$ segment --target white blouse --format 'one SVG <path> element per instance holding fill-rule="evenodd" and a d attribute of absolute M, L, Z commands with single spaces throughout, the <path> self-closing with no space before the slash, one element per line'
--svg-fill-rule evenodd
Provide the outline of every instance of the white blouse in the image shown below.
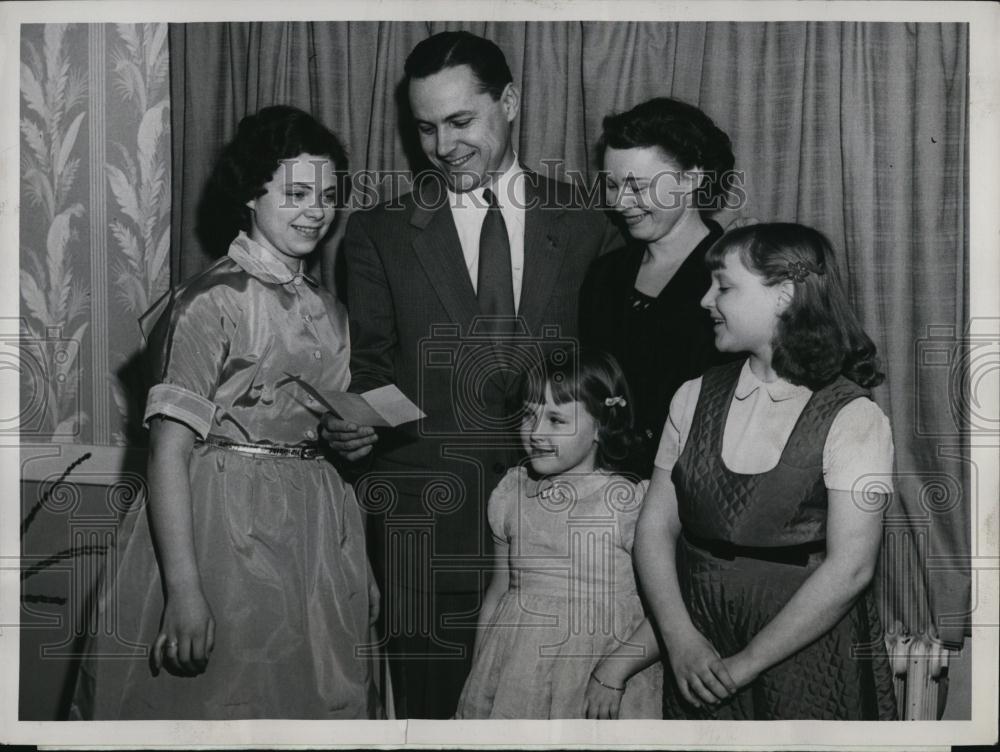
<path fill-rule="evenodd" d="M 744 474 L 761 474 L 775 467 L 799 416 L 813 392 L 806 387 L 793 385 L 786 381 L 763 382 L 751 371 L 748 360 L 742 368 L 726 421 L 722 444 L 722 462 L 733 472 Z M 893 445 L 889 420 L 872 400 L 862 397 L 850 402 L 842 408 L 833 421 L 823 451 L 823 473 L 827 489 L 859 492 L 874 488 L 883 493 L 892 493 Z M 673 397 L 655 460 L 656 467 L 671 471 L 685 444 L 690 430 L 702 383 L 701 377 L 683 384 Z"/>

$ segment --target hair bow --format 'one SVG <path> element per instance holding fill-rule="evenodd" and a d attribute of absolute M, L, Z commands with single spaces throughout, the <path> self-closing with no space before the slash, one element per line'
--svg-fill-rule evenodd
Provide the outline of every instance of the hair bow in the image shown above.
<path fill-rule="evenodd" d="M 621 396 L 612 396 L 605 399 L 604 403 L 606 407 L 610 407 L 617 406 L 625 407 L 627 405 L 627 401 Z"/>

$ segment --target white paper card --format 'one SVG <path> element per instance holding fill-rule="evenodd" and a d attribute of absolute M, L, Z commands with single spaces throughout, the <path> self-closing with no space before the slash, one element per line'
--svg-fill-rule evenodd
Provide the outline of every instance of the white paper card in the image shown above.
<path fill-rule="evenodd" d="M 328 396 L 329 408 L 343 419 L 362 426 L 385 427 L 393 427 L 425 417 L 425 413 L 403 394 L 393 383 L 361 394 L 339 392 Z"/>

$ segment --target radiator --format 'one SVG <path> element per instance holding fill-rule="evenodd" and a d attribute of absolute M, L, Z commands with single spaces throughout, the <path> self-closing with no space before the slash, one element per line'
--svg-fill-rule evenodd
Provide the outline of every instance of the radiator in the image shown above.
<path fill-rule="evenodd" d="M 947 697 L 947 671 L 950 652 L 940 643 L 926 636 L 905 635 L 897 632 L 886 636 L 886 645 L 894 676 L 895 691 L 900 720 L 937 720 L 941 718 Z"/>

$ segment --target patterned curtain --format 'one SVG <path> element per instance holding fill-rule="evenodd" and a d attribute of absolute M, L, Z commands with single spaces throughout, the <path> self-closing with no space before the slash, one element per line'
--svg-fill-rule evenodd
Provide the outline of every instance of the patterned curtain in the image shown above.
<path fill-rule="evenodd" d="M 968 453 L 962 441 L 969 424 L 967 384 L 959 377 L 966 361 L 968 238 L 968 27 L 964 24 L 818 23 L 454 23 L 346 22 L 189 24 L 170 26 L 174 175 L 172 279 L 179 280 L 206 266 L 212 254 L 199 239 L 197 207 L 212 162 L 242 116 L 273 103 L 289 103 L 312 112 L 340 135 L 349 148 L 353 170 L 406 171 L 414 167 L 412 146 L 400 135 L 398 99 L 403 60 L 416 41 L 440 30 L 462 28 L 492 38 L 504 49 L 523 97 L 517 140 L 520 158 L 535 170 L 554 160 L 565 173 L 593 177 L 596 167 L 594 148 L 604 116 L 654 96 L 675 96 L 702 107 L 733 138 L 744 199 L 729 215 L 807 223 L 827 233 L 842 254 L 853 301 L 881 353 L 888 379 L 874 394 L 893 423 L 897 454 L 896 494 L 886 516 L 882 587 L 887 620 L 917 634 L 935 633 L 955 644 L 968 632 L 970 515 Z M 337 239 L 327 249 L 325 273 L 332 271 Z M 888 479 L 870 478 L 868 490 L 879 490 Z"/>

